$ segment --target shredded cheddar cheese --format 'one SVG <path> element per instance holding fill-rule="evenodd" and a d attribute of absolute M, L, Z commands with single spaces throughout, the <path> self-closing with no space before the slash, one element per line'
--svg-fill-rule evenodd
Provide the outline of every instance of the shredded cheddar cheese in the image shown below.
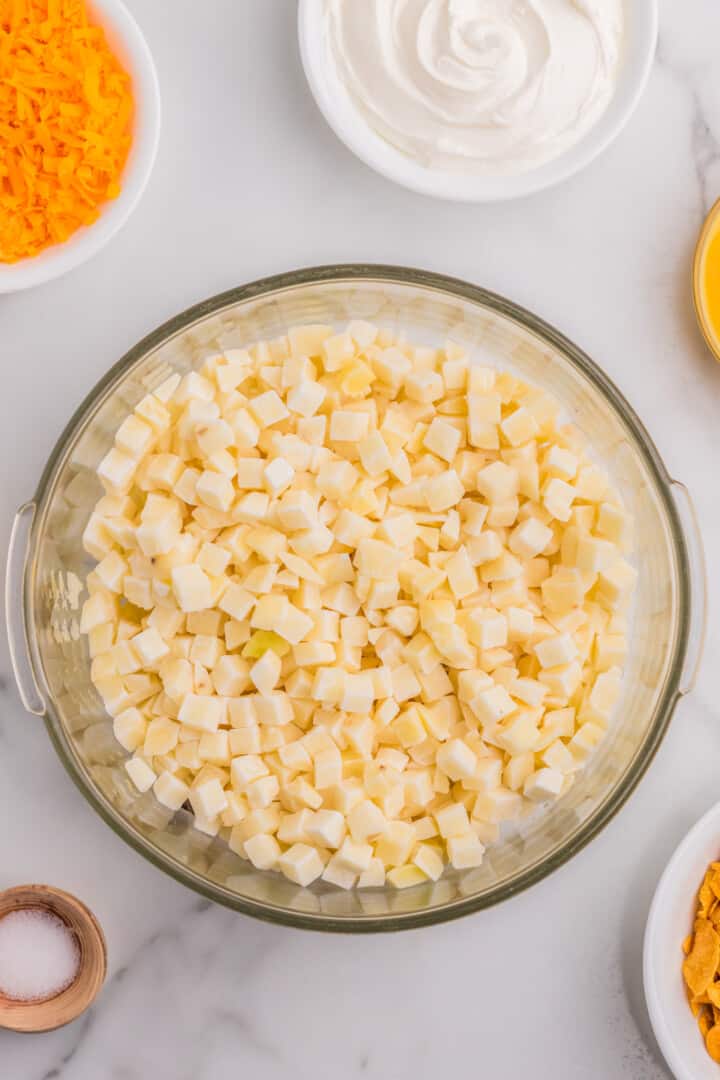
<path fill-rule="evenodd" d="M 35 255 L 50 245 L 63 242 L 79 228 L 92 223 L 99 215 L 101 204 L 119 193 L 121 176 L 130 147 L 133 104 L 130 79 L 111 50 L 101 27 L 90 23 L 84 0 L 0 0 L 0 262 L 13 262 Z"/>

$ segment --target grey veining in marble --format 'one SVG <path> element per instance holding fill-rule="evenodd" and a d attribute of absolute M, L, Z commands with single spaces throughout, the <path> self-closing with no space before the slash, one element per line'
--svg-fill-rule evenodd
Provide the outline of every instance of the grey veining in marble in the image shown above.
<path fill-rule="evenodd" d="M 326 127 L 305 86 L 298 58 L 293 0 L 219 0 L 168 4 L 128 0 L 156 54 L 166 111 L 159 160 L 146 196 L 128 226 L 96 260 L 58 282 L 0 300 L 0 451 L 6 464 L 0 484 L 0 549 L 5 549 L 14 508 L 27 498 L 68 415 L 103 371 L 143 334 L 189 303 L 235 284 L 300 265 L 348 260 L 405 263 L 469 278 L 531 307 L 582 345 L 618 383 L 647 425 L 671 471 L 693 490 L 710 559 L 711 612 L 720 578 L 720 501 L 717 483 L 720 416 L 720 369 L 706 353 L 694 323 L 689 287 L 692 250 L 704 213 L 720 192 L 720 6 L 716 0 L 661 0 L 661 43 L 648 89 L 631 123 L 608 153 L 567 184 L 522 202 L 483 207 L 442 204 L 396 188 L 358 163 Z M 31 880 L 46 880 L 77 893 L 96 911 L 108 935 L 110 968 L 106 988 L 91 1013 L 65 1030 L 36 1038 L 0 1033 L 0 1077 L 9 1080 L 220 1080 L 226 1077 L 424 1080 L 454 1072 L 507 1080 L 530 1074 L 539 1080 L 662 1080 L 669 1077 L 650 1032 L 641 983 L 641 937 L 655 882 L 672 849 L 691 823 L 720 796 L 720 715 L 713 690 L 720 657 L 720 634 L 711 620 L 706 660 L 695 694 L 683 702 L 651 770 L 619 817 L 579 856 L 549 879 L 503 906 L 453 924 L 391 937 L 329 937 L 266 926 L 209 905 L 142 861 L 97 819 L 65 774 L 38 720 L 24 714 L 12 683 L 4 641 L 0 653 L 0 887 Z"/>

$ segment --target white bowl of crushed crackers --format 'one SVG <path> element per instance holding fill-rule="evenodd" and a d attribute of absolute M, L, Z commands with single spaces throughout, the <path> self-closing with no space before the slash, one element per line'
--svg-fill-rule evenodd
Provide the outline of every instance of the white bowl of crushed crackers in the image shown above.
<path fill-rule="evenodd" d="M 161 111 L 159 86 L 152 56 L 139 26 L 121 0 L 81 0 L 44 16 L 42 6 L 21 5 L 9 15 L 5 31 L 5 59 L 0 68 L 27 85 L 27 95 L 0 95 L 0 127 L 16 133 L 3 148 L 5 170 L 0 169 L 0 294 L 21 290 L 57 278 L 92 257 L 119 231 L 136 206 L 147 185 L 155 160 L 159 138 Z M 26 48 L 29 41 L 38 43 L 34 52 Z"/>
<path fill-rule="evenodd" d="M 700 819 L 681 842 L 660 879 L 650 911 L 644 941 L 644 981 L 647 1004 L 655 1035 L 666 1060 L 678 1080 L 718 1080 L 720 1060 L 720 806 L 719 802 Z"/>

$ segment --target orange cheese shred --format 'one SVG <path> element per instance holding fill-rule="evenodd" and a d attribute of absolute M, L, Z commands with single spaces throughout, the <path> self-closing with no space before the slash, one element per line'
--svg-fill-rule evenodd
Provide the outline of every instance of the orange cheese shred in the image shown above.
<path fill-rule="evenodd" d="M 91 24 L 84 0 L 0 0 L 0 262 L 10 263 L 33 256 L 53 244 L 64 242 L 78 229 L 96 221 L 103 203 L 117 196 L 130 145 L 133 108 L 131 80 L 108 45 L 102 28 Z"/>

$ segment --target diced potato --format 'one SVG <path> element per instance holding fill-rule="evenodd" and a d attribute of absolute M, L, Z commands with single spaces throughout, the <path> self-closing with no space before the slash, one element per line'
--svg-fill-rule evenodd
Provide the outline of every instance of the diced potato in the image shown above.
<path fill-rule="evenodd" d="M 169 377 L 123 419 L 97 472 L 106 492 L 91 512 L 81 543 L 98 564 L 88 577 L 79 619 L 91 659 L 91 676 L 128 758 L 124 767 L 135 792 L 150 792 L 171 811 L 190 805 L 198 831 L 221 837 L 258 872 L 279 872 L 301 888 L 322 877 L 323 888 L 409 887 L 438 880 L 447 864 L 460 871 L 481 866 L 486 845 L 500 841 L 502 824 L 562 796 L 605 735 L 622 690 L 622 669 L 632 632 L 627 613 L 638 573 L 631 560 L 631 522 L 606 474 L 589 456 L 577 429 L 559 426 L 559 404 L 513 375 L 473 363 L 462 345 L 416 346 L 360 318 L 343 327 L 299 325 L 279 336 L 205 357 L 200 370 Z M 66 492 L 69 506 L 85 504 L 78 480 Z"/>

